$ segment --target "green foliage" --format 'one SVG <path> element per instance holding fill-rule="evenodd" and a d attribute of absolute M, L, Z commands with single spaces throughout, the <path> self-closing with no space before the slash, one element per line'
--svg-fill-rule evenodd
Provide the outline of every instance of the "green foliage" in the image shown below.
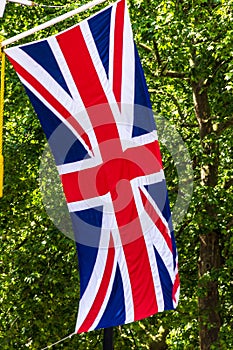
<path fill-rule="evenodd" d="M 232 224 L 233 200 L 232 196 L 233 154 L 232 126 L 233 114 L 233 63 L 232 59 L 233 47 L 233 0 L 185 1 L 129 0 L 129 6 L 135 40 L 137 44 L 145 73 L 155 113 L 166 119 L 179 132 L 190 154 L 194 176 L 194 187 L 192 200 L 185 218 L 176 229 L 181 281 L 181 299 L 176 311 L 162 313 L 141 321 L 115 329 L 115 349 L 168 349 L 177 350 L 198 348 L 198 297 L 203 291 L 198 288 L 199 235 L 214 230 L 218 232 L 221 251 L 221 268 L 203 276 L 207 280 L 215 277 L 219 282 L 220 310 L 222 322 L 220 333 L 221 350 L 233 348 L 232 321 L 232 291 L 233 253 Z M 1 310 L 1 328 L 0 337 L 1 349 L 38 349 L 57 341 L 73 332 L 78 307 L 79 287 L 78 266 L 74 243 L 57 230 L 48 217 L 43 205 L 38 183 L 40 161 L 45 143 L 44 135 L 25 93 L 12 67 L 7 62 L 4 131 L 4 155 L 5 161 L 4 196 L 0 201 L 0 233 L 1 239 L 0 258 L 1 286 L 0 290 Z M 4 16 L 1 20 L 1 35 L 8 38 L 74 8 L 73 1 L 55 0 L 53 4 L 66 5 L 66 8 L 53 9 L 38 7 L 27 8 L 11 3 L 7 4 Z M 200 126 L 195 114 L 192 85 L 202 81 L 202 88 L 207 89 L 210 106 L 212 131 L 202 141 L 200 137 Z M 102 330 L 72 337 L 56 348 L 73 349 L 102 349 Z M 179 180 L 171 152 L 162 144 L 163 160 L 172 208 L 175 204 Z M 51 35 L 72 25 L 91 13 L 86 12 L 47 29 L 21 41 L 35 40 Z M 200 174 L 203 167 L 212 165 L 219 158 L 217 182 L 215 186 L 203 185 Z M 215 218 L 208 216 L 207 206 L 214 208 Z M 212 153 L 207 154 L 205 150 L 213 144 L 218 146 Z M 45 0 L 42 3 L 51 5 L 51 1 Z"/>

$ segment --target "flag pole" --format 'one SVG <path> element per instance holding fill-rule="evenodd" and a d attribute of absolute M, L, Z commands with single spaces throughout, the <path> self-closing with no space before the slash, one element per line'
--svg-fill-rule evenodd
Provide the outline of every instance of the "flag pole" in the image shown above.
<path fill-rule="evenodd" d="M 82 12 L 85 11 L 106 1 L 107 0 L 94 0 L 94 1 L 87 3 L 76 9 L 68 12 L 55 18 L 35 27 L 17 35 L 10 38 L 2 41 L 1 43 L 1 47 L 4 47 L 17 41 L 24 38 L 37 32 L 53 25 Z"/>
<path fill-rule="evenodd" d="M 103 346 L 103 350 L 112 350 L 114 349 L 113 344 L 113 327 L 108 327 L 110 328 L 105 328 L 104 331 Z"/>

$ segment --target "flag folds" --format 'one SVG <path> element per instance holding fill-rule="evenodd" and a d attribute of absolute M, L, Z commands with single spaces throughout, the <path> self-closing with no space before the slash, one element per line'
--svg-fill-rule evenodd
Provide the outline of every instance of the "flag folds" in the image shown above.
<path fill-rule="evenodd" d="M 160 311 L 174 309 L 178 303 L 179 291 L 179 283 L 177 254 L 165 181 L 155 125 L 147 88 L 142 68 L 134 41 L 128 11 L 124 0 L 120 0 L 71 28 L 49 38 L 4 50 L 19 76 L 34 107 L 52 150 L 63 187 L 73 227 L 77 248 L 80 273 L 80 301 L 76 329 L 78 333 L 127 323 L 148 317 Z"/>

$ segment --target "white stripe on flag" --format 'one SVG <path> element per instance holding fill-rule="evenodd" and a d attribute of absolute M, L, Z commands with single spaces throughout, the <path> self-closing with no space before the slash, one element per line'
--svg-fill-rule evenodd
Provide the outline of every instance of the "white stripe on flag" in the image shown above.
<path fill-rule="evenodd" d="M 115 98 L 113 91 L 108 79 L 103 65 L 93 38 L 88 22 L 85 21 L 79 25 L 84 38 L 86 44 L 90 55 L 94 66 L 98 76 L 100 82 L 106 97 L 110 108 L 116 121 L 121 119 L 121 116 L 118 105 Z"/>
<path fill-rule="evenodd" d="M 108 303 L 112 290 L 115 277 L 116 273 L 117 261 L 116 250 L 115 252 L 114 261 L 111 273 L 111 275 L 107 290 L 107 292 L 98 314 L 94 322 L 90 328 L 88 329 L 91 330 L 95 329 L 98 325 L 103 315 Z"/>
<path fill-rule="evenodd" d="M 47 102 L 47 100 L 42 97 L 38 91 L 33 88 L 33 86 L 25 80 L 19 74 L 19 77 L 24 86 L 25 86 L 44 104 L 47 108 L 51 110 L 52 113 L 58 117 L 77 138 L 83 145 L 89 154 L 89 149 L 75 129 L 70 124 L 60 113 Z M 66 165 L 64 164 L 60 166 L 63 167 Z M 92 162 L 95 159 L 91 158 Z"/>
<path fill-rule="evenodd" d="M 134 321 L 134 307 L 132 291 L 129 274 L 129 272 L 127 268 L 127 264 L 123 248 L 122 246 L 119 246 L 115 248 L 119 251 L 118 254 L 118 261 L 119 267 L 121 274 L 123 286 L 124 293 L 125 309 L 125 323 L 129 323 Z"/>
<path fill-rule="evenodd" d="M 155 224 L 152 220 L 149 215 L 146 211 L 144 211 L 144 215 L 142 218 L 141 222 L 143 229 L 143 233 L 144 231 L 146 236 L 147 235 L 149 231 L 151 236 L 151 241 L 160 255 L 160 256 L 164 263 L 170 276 L 172 282 L 174 282 L 174 277 L 175 279 L 174 273 L 173 258 L 173 254 L 169 248 L 163 236 L 155 225 Z M 162 221 L 165 226 L 166 226 L 169 237 L 170 237 L 170 231 L 167 223 L 158 207 L 152 198 L 149 194 L 145 189 L 144 187 L 141 187 L 141 190 L 147 198 L 147 199 L 153 207 Z M 137 201 L 138 205 L 141 206 L 143 205 L 142 202 Z M 142 211 L 143 210 L 139 208 L 139 210 L 141 210 Z"/>
<path fill-rule="evenodd" d="M 143 232 L 143 234 L 149 258 L 150 265 L 155 291 L 158 309 L 158 311 L 163 311 L 164 309 L 164 302 L 161 283 L 160 282 L 159 273 L 157 263 L 153 246 L 153 243 L 151 231 L 151 222 L 148 226 L 147 214 L 146 213 L 142 202 L 140 193 L 139 188 L 136 184 L 135 180 L 133 183 L 132 181 L 132 188 L 138 213 L 138 217 L 139 217 Z"/>
<path fill-rule="evenodd" d="M 113 74 L 114 56 L 114 40 L 115 34 L 114 36 L 115 28 L 115 20 L 117 3 L 115 3 L 114 5 L 113 3 L 111 14 L 110 26 L 109 45 L 109 70 L 108 74 L 110 86 L 110 87 L 113 92 Z"/>
<path fill-rule="evenodd" d="M 135 57 L 133 36 L 127 6 L 125 6 L 124 20 L 123 41 L 123 46 L 122 69 L 122 78 L 121 101 L 121 108 L 122 118 L 125 122 L 127 120 L 128 127 L 124 130 L 125 133 L 124 138 L 130 138 L 132 134 L 134 119 L 134 110 L 135 88 Z M 127 136 L 128 132 L 128 137 Z"/>
<path fill-rule="evenodd" d="M 98 143 L 91 123 L 88 115 L 88 111 L 86 109 L 78 90 L 66 61 L 58 43 L 56 37 L 51 37 L 47 40 L 52 51 L 60 69 L 61 73 L 65 80 L 73 99 L 74 105 L 77 106 L 73 114 L 73 116 L 80 124 L 88 135 L 92 146 L 92 148 L 96 153 L 98 149 L 99 151 Z"/>
<path fill-rule="evenodd" d="M 80 108 L 76 105 L 67 92 L 50 76 L 46 70 L 42 67 L 28 55 L 19 48 L 15 46 L 15 48 L 11 50 L 11 57 L 18 63 L 23 67 L 26 66 L 28 73 L 32 75 L 42 86 L 46 86 L 46 90 L 59 102 L 64 100 L 64 106 L 71 116 L 76 115 L 80 112 Z M 42 100 L 45 105 L 67 126 L 82 143 L 90 156 L 92 155 L 88 147 L 85 143 L 80 137 L 75 130 L 69 123 L 61 114 L 57 112 L 55 114 L 55 109 L 39 94 L 41 93 L 36 93 L 34 87 L 30 88 L 31 84 L 27 81 L 27 87 L 41 100 Z M 25 79 L 19 75 L 21 81 L 25 83 Z M 81 127 L 86 127 L 80 123 Z"/>
<path fill-rule="evenodd" d="M 78 319 L 77 317 L 76 333 L 85 320 L 95 300 L 101 284 L 105 270 L 106 263 L 108 255 L 108 249 L 106 248 L 104 249 L 98 249 L 98 252 L 95 264 L 90 278 L 88 284 L 82 297 L 79 304 Z M 105 234 L 107 233 L 101 234 L 100 241 L 100 246 L 104 247 L 109 247 L 110 237 L 110 230 L 108 235 Z"/>

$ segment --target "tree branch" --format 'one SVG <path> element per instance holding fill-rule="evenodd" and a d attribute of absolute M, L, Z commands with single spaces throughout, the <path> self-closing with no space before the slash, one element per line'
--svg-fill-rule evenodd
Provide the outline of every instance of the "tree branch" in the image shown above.
<path fill-rule="evenodd" d="M 177 79 L 190 80 L 184 72 L 171 71 L 167 70 L 166 69 L 168 63 L 166 61 L 164 64 L 159 52 L 157 42 L 154 40 L 153 39 L 154 53 L 155 57 L 158 63 L 159 73 L 159 75 L 166 77 L 177 78 Z M 143 43 L 139 43 L 139 46 L 146 50 L 148 52 L 152 53 L 153 51 L 153 49 L 145 44 Z"/>
<path fill-rule="evenodd" d="M 231 118 L 222 123 L 218 125 L 216 131 L 216 135 L 220 136 L 226 129 L 233 126 L 233 115 Z"/>
<path fill-rule="evenodd" d="M 158 93 L 164 95 L 164 96 L 168 96 L 172 101 L 173 103 L 176 107 L 181 120 L 182 120 L 182 124 L 181 122 L 180 125 L 181 127 L 196 128 L 198 127 L 198 124 L 190 124 L 185 122 L 186 118 L 187 117 L 183 114 L 182 109 L 176 97 L 173 95 L 167 92 L 165 93 L 164 91 L 156 89 L 150 89 L 148 90 L 150 94 L 154 93 Z"/>
<path fill-rule="evenodd" d="M 14 250 L 15 251 L 19 250 L 28 240 L 28 237 L 26 237 L 22 242 L 18 244 Z"/>
<path fill-rule="evenodd" d="M 170 97 L 174 104 L 177 108 L 178 113 L 181 119 L 184 120 L 185 120 L 185 118 L 179 103 L 178 100 L 174 97 L 175 96 L 169 93 L 166 94 Z"/>
<path fill-rule="evenodd" d="M 169 71 L 165 70 L 162 74 L 162 75 L 167 77 L 176 78 L 180 79 L 189 80 L 189 78 L 187 78 L 186 74 L 183 72 Z"/>
<path fill-rule="evenodd" d="M 232 59 L 232 57 L 229 58 L 229 59 L 222 61 L 216 61 L 216 62 L 213 68 L 213 72 L 211 76 L 208 77 L 205 81 L 203 85 L 205 88 L 210 86 L 210 85 L 217 73 L 224 65 L 229 63 Z"/>
<path fill-rule="evenodd" d="M 233 187 L 233 179 L 229 179 L 231 180 L 226 181 L 224 185 L 224 189 L 226 189 L 226 190 L 230 188 L 232 185 Z"/>
<path fill-rule="evenodd" d="M 145 44 L 143 43 L 139 43 L 139 46 L 146 50 L 146 51 L 151 52 L 152 52 L 152 48 L 151 48 Z"/>
<path fill-rule="evenodd" d="M 177 228 L 176 234 L 176 238 L 180 237 L 186 227 L 188 227 L 190 223 L 191 223 L 193 219 L 187 219 L 179 228 L 178 230 Z"/>
<path fill-rule="evenodd" d="M 162 60 L 159 52 L 157 43 L 155 39 L 153 39 L 153 43 L 155 54 L 158 64 L 159 68 L 161 66 L 162 62 Z"/>

